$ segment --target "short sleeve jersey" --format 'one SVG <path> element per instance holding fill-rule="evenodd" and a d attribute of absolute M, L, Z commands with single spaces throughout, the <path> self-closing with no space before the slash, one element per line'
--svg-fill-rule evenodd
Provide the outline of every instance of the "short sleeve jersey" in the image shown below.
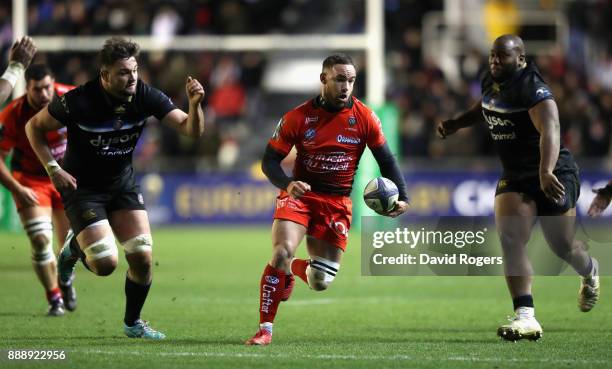
<path fill-rule="evenodd" d="M 25 125 L 37 112 L 31 107 L 27 101 L 27 96 L 25 95 L 11 102 L 0 114 L 0 150 L 7 152 L 12 150 L 11 167 L 12 171 L 17 171 L 36 176 L 47 176 L 43 166 L 38 159 L 31 146 L 25 132 Z M 61 163 L 66 149 L 66 128 L 62 128 L 58 130 L 46 133 L 46 139 L 54 159 Z M 73 86 L 55 83 L 54 88 L 55 93 L 54 100 L 75 87 Z"/>
<path fill-rule="evenodd" d="M 372 110 L 353 96 L 346 107 L 338 111 L 331 111 L 325 108 L 320 96 L 308 101 L 285 114 L 279 122 L 273 136 L 269 141 L 269 145 L 275 150 L 286 156 L 294 145 L 296 147 L 297 155 L 293 171 L 294 179 L 309 183 L 313 191 L 325 193 L 349 195 L 351 191 L 354 178 L 360 158 L 365 149 L 366 145 L 372 149 L 382 146 L 386 141 L 382 131 L 381 122 Z"/>
<path fill-rule="evenodd" d="M 164 93 L 138 80 L 135 93 L 129 101 L 118 100 L 104 91 L 100 79 L 96 78 L 53 101 L 49 108 L 50 115 L 67 127 L 68 140 L 63 168 L 76 178 L 79 186 L 102 187 L 115 182 L 122 177 L 132 173 L 132 155 L 148 117 L 153 116 L 160 120 L 176 107 Z"/>
<path fill-rule="evenodd" d="M 529 115 L 528 110 L 545 99 L 554 99 L 549 87 L 543 80 L 537 68 L 533 62 L 529 62 L 527 66 L 518 72 L 507 81 L 500 83 L 493 81 L 491 74 L 487 72 L 482 81 L 482 111 L 492 138 L 496 144 L 503 167 L 505 177 L 515 179 L 538 176 L 540 157 L 540 135 Z M 554 169 L 555 173 L 577 171 L 577 166 L 570 152 L 561 145 L 558 160 Z"/>

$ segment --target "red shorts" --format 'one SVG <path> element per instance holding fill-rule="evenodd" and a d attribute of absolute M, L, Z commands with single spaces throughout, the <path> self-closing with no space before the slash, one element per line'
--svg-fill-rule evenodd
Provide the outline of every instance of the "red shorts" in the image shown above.
<path fill-rule="evenodd" d="M 15 172 L 12 173 L 14 178 L 22 185 L 30 188 L 35 192 L 38 197 L 38 206 L 43 207 L 50 207 L 54 209 L 63 209 L 63 206 L 60 194 L 55 188 L 51 181 L 48 177 L 37 176 L 26 174 L 22 172 Z M 13 196 L 16 206 L 18 211 L 22 209 L 23 205 Z"/>
<path fill-rule="evenodd" d="M 280 219 L 289 220 L 302 225 L 306 227 L 308 236 L 328 242 L 345 251 L 347 240 L 352 218 L 352 203 L 350 197 L 340 195 L 336 195 L 308 192 L 298 199 L 294 199 L 288 195 L 287 191 L 281 191 L 277 198 L 274 219 Z"/>

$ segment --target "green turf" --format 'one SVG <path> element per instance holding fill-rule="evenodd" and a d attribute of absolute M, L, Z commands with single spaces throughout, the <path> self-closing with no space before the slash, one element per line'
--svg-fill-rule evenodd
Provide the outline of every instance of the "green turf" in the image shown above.
<path fill-rule="evenodd" d="M 154 284 L 142 316 L 169 336 L 164 342 L 146 342 L 122 336 L 124 262 L 111 277 L 95 277 L 79 265 L 77 281 L 79 309 L 62 318 L 49 318 L 42 316 L 46 308 L 42 292 L 29 265 L 29 252 L 24 235 L 0 234 L 0 349 L 17 348 L 64 349 L 67 355 L 66 361 L 52 366 L 59 368 L 277 368 L 528 368 L 610 368 L 612 347 L 612 304 L 606 294 L 612 284 L 612 278 L 603 278 L 603 301 L 589 314 L 580 313 L 576 308 L 577 277 L 537 277 L 534 291 L 539 319 L 544 328 L 544 338 L 538 342 L 501 343 L 495 336 L 495 329 L 512 310 L 502 277 L 360 277 L 358 235 L 354 234 L 338 277 L 330 289 L 322 293 L 311 292 L 299 280 L 290 302 L 281 304 L 275 327 L 274 343 L 268 347 L 244 347 L 242 342 L 256 332 L 258 320 L 258 283 L 261 272 L 271 252 L 268 229 L 242 228 L 195 228 L 154 230 L 155 254 Z M 15 363 L 1 358 L 0 367 L 51 367 L 49 362 Z"/>

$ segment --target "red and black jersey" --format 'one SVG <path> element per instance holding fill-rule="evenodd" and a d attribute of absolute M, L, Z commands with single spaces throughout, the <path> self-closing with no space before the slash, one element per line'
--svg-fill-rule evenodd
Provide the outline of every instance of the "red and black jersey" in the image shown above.
<path fill-rule="evenodd" d="M 298 151 L 293 171 L 294 179 L 308 183 L 315 192 L 349 195 L 351 191 L 354 178 L 360 159 L 367 145 L 371 150 L 380 147 L 386 143 L 380 121 L 373 111 L 353 96 L 346 107 L 338 111 L 332 111 L 325 109 L 320 96 L 308 101 L 285 114 L 278 124 L 275 133 L 268 143 L 272 148 L 283 155 L 287 155 L 294 145 Z"/>
<path fill-rule="evenodd" d="M 11 161 L 11 166 L 12 170 L 38 176 L 47 176 L 43 166 L 38 159 L 30 145 L 25 133 L 25 125 L 37 112 L 28 104 L 26 94 L 10 102 L 0 114 L 0 149 L 7 152 L 13 149 L 13 155 Z M 66 129 L 63 128 L 56 131 L 47 132 L 46 137 L 52 154 L 55 159 L 59 161 L 63 158 L 66 148 Z M 54 87 L 56 96 L 61 96 L 68 91 L 75 87 L 55 82 Z"/>

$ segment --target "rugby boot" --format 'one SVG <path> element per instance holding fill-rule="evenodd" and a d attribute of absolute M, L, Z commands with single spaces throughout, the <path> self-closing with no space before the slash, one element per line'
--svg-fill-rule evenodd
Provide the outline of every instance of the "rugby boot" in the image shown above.
<path fill-rule="evenodd" d="M 58 276 L 60 286 L 65 285 L 71 285 L 74 274 L 75 267 L 77 262 L 79 258 L 78 255 L 74 255 L 71 249 L 70 244 L 71 240 L 75 236 L 71 229 L 69 231 L 65 241 L 61 250 L 60 251 L 57 262 Z"/>
<path fill-rule="evenodd" d="M 600 282 L 598 272 L 598 263 L 596 259 L 592 258 L 593 264 L 593 269 L 591 274 L 587 276 L 581 276 L 581 285 L 579 290 L 578 305 L 579 309 L 583 312 L 588 312 L 594 307 L 597 302 L 599 298 L 600 292 Z"/>
<path fill-rule="evenodd" d="M 64 315 L 65 313 L 64 306 L 62 298 L 58 298 L 53 300 L 49 303 L 48 311 L 47 312 L 47 316 L 54 317 L 59 317 Z"/>
<path fill-rule="evenodd" d="M 517 341 L 523 339 L 527 339 L 532 341 L 536 341 L 542 337 L 543 331 L 541 326 L 532 314 L 525 314 L 525 307 L 518 307 L 514 317 L 509 318 L 509 323 L 500 326 L 497 331 L 497 335 L 501 338 L 508 341 Z"/>
<path fill-rule="evenodd" d="M 165 334 L 155 330 L 149 326 L 149 323 L 140 319 L 132 326 L 128 326 L 124 324 L 124 332 L 127 337 L 134 338 L 141 338 L 155 340 L 161 340 L 165 338 Z"/>
<path fill-rule="evenodd" d="M 260 328 L 254 336 L 246 341 L 245 344 L 248 345 L 261 345 L 261 346 L 270 344 L 272 340 L 272 334 L 269 330 L 262 328 Z"/>

